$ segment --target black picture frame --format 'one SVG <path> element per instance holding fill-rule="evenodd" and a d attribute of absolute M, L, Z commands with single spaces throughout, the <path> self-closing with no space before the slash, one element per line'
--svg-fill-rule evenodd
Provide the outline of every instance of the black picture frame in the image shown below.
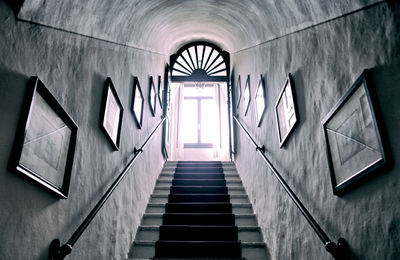
<path fill-rule="evenodd" d="M 236 107 L 239 108 L 240 103 L 242 95 L 241 84 L 241 79 L 240 75 L 238 75 L 238 79 L 236 83 L 237 92 L 238 94 L 237 103 Z"/>
<path fill-rule="evenodd" d="M 149 97 L 148 95 L 150 109 L 152 116 L 155 117 L 156 111 L 156 107 L 157 95 L 154 83 L 153 77 L 151 76 L 150 75 L 149 82 Z"/>
<path fill-rule="evenodd" d="M 123 107 L 116 90 L 110 77 L 107 77 L 105 83 L 103 92 L 99 128 L 103 131 L 107 138 L 110 142 L 114 150 L 119 150 L 120 142 L 120 138 L 122 125 L 123 111 L 124 111 Z"/>
<path fill-rule="evenodd" d="M 161 110 L 163 107 L 163 91 L 164 91 L 162 87 L 162 80 L 160 75 L 158 75 L 158 79 L 157 92 L 158 99 L 160 106 Z"/>
<path fill-rule="evenodd" d="M 246 116 L 249 109 L 251 99 L 250 84 L 250 75 L 248 75 L 247 78 L 244 90 L 243 96 L 244 114 Z"/>
<path fill-rule="evenodd" d="M 381 121 L 376 113 L 377 99 L 374 93 L 368 70 L 365 70 L 327 115 L 323 118 L 322 122 L 326 146 L 326 150 L 333 192 L 336 195 L 340 195 L 350 187 L 361 179 L 385 165 L 388 162 L 387 153 L 383 144 L 381 134 L 382 128 Z"/>
<path fill-rule="evenodd" d="M 264 115 L 266 110 L 266 92 L 264 79 L 262 75 L 260 75 L 260 80 L 259 80 L 254 99 L 255 101 L 256 118 L 257 126 L 260 127 Z"/>
<path fill-rule="evenodd" d="M 21 115 L 9 164 L 10 170 L 20 174 L 60 198 L 67 199 L 68 195 L 78 131 L 78 126 L 62 107 L 38 77 L 31 77 L 28 83 Z"/>
<path fill-rule="evenodd" d="M 289 73 L 287 78 L 275 104 L 275 112 L 277 125 L 277 129 L 279 141 L 280 148 L 282 148 L 288 139 L 288 138 L 298 124 L 299 122 L 299 118 L 297 108 L 296 95 L 295 95 L 293 79 L 291 74 Z"/>
<path fill-rule="evenodd" d="M 141 129 L 142 125 L 143 115 L 144 102 L 144 98 L 140 85 L 138 77 L 134 77 L 134 85 L 132 101 L 132 109 L 134 116 L 134 118 L 138 128 Z"/>

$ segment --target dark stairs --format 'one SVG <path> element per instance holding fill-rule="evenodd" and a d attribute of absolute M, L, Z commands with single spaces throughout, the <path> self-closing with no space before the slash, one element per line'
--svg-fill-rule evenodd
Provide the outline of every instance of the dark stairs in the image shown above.
<path fill-rule="evenodd" d="M 240 259 L 253 260 L 265 260 L 269 258 L 261 231 L 257 224 L 257 219 L 233 162 L 178 162 L 170 161 L 165 163 L 164 167 L 156 183 L 154 191 L 150 199 L 128 256 L 130 260 L 173 260 L 192 259 L 236 260 Z"/>
<path fill-rule="evenodd" d="M 176 258 L 218 258 L 241 259 L 241 244 L 238 240 L 238 228 L 235 223 L 225 178 L 221 162 L 204 163 L 196 162 L 178 162 L 170 189 L 170 192 L 163 217 L 163 223 L 160 227 L 160 235 L 155 247 L 155 259 Z"/>

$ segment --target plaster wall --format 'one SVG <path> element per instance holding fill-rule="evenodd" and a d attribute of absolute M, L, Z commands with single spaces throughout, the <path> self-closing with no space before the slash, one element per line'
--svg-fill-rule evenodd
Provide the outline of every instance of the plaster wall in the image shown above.
<path fill-rule="evenodd" d="M 122 170 L 132 155 L 134 147 L 139 147 L 160 120 L 161 110 L 157 101 L 156 117 L 152 116 L 147 102 L 148 92 L 149 76 L 163 75 L 164 67 L 169 57 L 105 42 L 87 37 L 17 21 L 13 11 L 4 2 L 0 1 L 0 140 L 0 259 L 47 259 L 48 246 L 54 238 L 58 238 L 64 243 L 83 220 L 102 195 Z M 78 138 L 68 199 L 59 199 L 31 182 L 8 170 L 7 166 L 29 77 L 37 74 L 50 91 L 79 126 Z M 68 259 L 125 259 L 129 250 L 147 203 L 163 164 L 163 158 L 161 152 L 161 131 L 158 131 L 120 185 L 76 244 Z M 100 107 L 104 84 L 107 76 L 111 77 L 124 108 L 120 150 L 115 152 L 99 127 Z M 131 109 L 131 99 L 133 91 L 133 76 L 138 76 L 145 99 L 143 127 L 139 130 L 136 126 Z"/>
<path fill-rule="evenodd" d="M 251 100 L 249 112 L 245 117 L 241 100 L 238 114 L 240 119 L 255 138 L 258 144 L 266 146 L 266 154 L 311 213 L 335 243 L 339 237 L 344 237 L 349 243 L 353 259 L 398 259 L 400 252 L 400 191 L 400 170 L 399 166 L 400 138 L 398 134 L 400 126 L 400 13 L 399 4 L 390 5 L 383 3 L 374 7 L 262 44 L 258 46 L 232 55 L 232 66 L 235 80 L 241 75 L 242 93 L 248 73 L 251 79 Z M 371 68 L 380 108 L 394 161 L 390 169 L 381 171 L 341 196 L 333 195 L 330 178 L 321 121 L 352 84 L 365 68 Z M 238 171 L 244 183 L 255 211 L 272 259 L 332 259 L 316 235 L 252 146 L 242 131 L 238 129 L 236 162 Z M 283 149 L 279 148 L 274 106 L 289 72 L 293 75 L 295 91 L 297 98 L 300 123 L 291 135 Z M 267 107 L 261 126 L 257 128 L 254 103 L 254 95 L 261 73 L 265 79 Z"/>

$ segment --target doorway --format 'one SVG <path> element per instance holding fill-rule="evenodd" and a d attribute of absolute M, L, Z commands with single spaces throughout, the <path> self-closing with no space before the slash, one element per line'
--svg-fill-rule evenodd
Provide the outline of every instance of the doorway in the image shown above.
<path fill-rule="evenodd" d="M 171 156 L 171 160 L 208 161 L 218 160 L 219 161 L 229 161 L 229 134 L 228 123 L 227 92 L 226 83 L 216 82 L 181 82 L 181 83 L 171 83 L 171 107 L 170 111 L 171 125 L 171 144 L 169 153 Z"/>

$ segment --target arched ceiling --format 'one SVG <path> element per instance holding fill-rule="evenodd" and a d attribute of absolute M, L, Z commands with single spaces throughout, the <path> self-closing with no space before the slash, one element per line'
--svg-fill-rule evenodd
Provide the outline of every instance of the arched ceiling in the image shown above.
<path fill-rule="evenodd" d="M 23 5 L 18 15 L 19 19 L 25 20 L 97 38 L 167 55 L 173 54 L 179 47 L 186 43 L 197 40 L 205 40 L 217 44 L 227 51 L 232 53 L 303 28 L 340 16 L 379 1 L 375 0 L 83 0 L 55 0 L 51 1 L 43 0 L 25 0 Z"/>

